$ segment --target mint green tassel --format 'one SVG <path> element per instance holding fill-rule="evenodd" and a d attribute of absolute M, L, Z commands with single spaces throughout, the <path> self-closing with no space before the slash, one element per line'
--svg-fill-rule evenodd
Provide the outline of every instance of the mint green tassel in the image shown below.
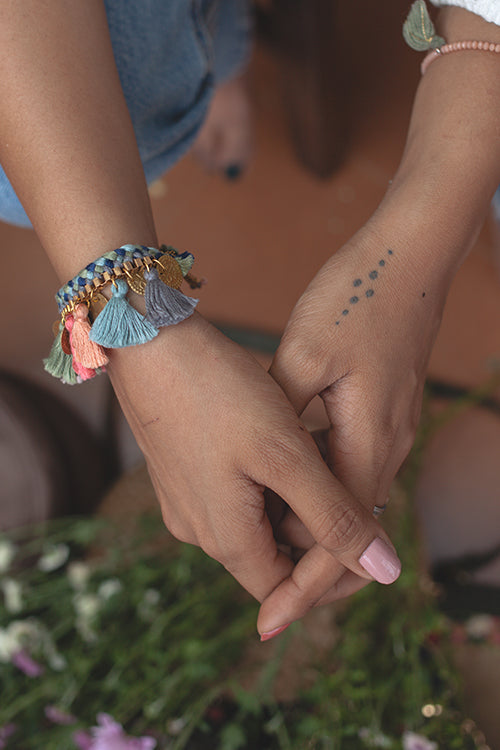
<path fill-rule="evenodd" d="M 146 343 L 158 335 L 158 330 L 127 302 L 126 297 L 128 290 L 128 284 L 122 279 L 118 279 L 115 283 L 111 298 L 94 322 L 89 335 L 90 340 L 106 348 L 121 348 Z"/>
<path fill-rule="evenodd" d="M 436 35 L 435 28 L 430 17 L 424 0 L 416 0 L 412 5 L 406 20 L 403 26 L 403 36 L 407 44 L 413 49 L 420 51 L 439 48 L 445 44 L 445 40 L 441 37 Z"/>
<path fill-rule="evenodd" d="M 194 263 L 194 256 L 189 253 L 184 253 L 183 255 L 175 258 L 181 269 L 183 276 L 187 275 L 191 269 Z"/>
<path fill-rule="evenodd" d="M 55 338 L 48 358 L 44 359 L 44 369 L 50 374 L 68 384 L 75 384 L 77 381 L 77 376 L 72 367 L 72 356 L 65 353 L 62 348 L 61 343 L 61 338 L 64 326 L 61 320 L 58 332 Z"/>
<path fill-rule="evenodd" d="M 82 382 L 81 381 L 78 376 L 73 367 L 73 359 L 71 355 L 66 355 L 65 353 L 64 367 L 63 371 L 59 379 L 65 384 L 72 385 Z"/>

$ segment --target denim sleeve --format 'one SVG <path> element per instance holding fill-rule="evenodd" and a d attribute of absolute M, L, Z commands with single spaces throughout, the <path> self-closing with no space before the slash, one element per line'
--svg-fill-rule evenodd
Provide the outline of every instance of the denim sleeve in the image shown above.
<path fill-rule="evenodd" d="M 151 182 L 172 166 L 191 146 L 206 115 L 216 83 L 231 77 L 241 70 L 248 60 L 250 51 L 250 16 L 248 0 L 104 0 L 113 50 L 122 87 L 132 121 L 147 181 Z M 30 227 L 30 222 L 6 176 L 0 166 L 0 219 L 19 226 Z"/>

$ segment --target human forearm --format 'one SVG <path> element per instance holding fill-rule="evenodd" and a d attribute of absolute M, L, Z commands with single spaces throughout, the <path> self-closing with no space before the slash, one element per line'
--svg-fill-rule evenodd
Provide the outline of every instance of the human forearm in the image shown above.
<path fill-rule="evenodd" d="M 400 166 L 374 220 L 373 226 L 401 225 L 402 234 L 409 239 L 413 236 L 413 247 L 417 262 L 421 258 L 427 264 L 437 262 L 435 249 L 439 246 L 439 267 L 454 272 L 472 245 L 482 224 L 493 193 L 500 181 L 500 56 L 492 53 L 467 51 L 451 54 L 433 63 L 421 80 L 415 100 L 407 142 Z M 438 32 L 450 42 L 468 39 L 488 40 L 496 43 L 500 42 L 500 27 L 484 21 L 474 14 L 455 8 L 448 8 L 440 13 Z"/>
<path fill-rule="evenodd" d="M 24 0 L 20 2 L 2 3 L 0 10 L 0 161 L 27 211 L 38 235 L 62 280 L 66 280 L 95 257 L 127 242 L 155 245 L 157 241 L 145 181 L 134 134 L 115 66 L 102 0 L 50 0 Z"/>

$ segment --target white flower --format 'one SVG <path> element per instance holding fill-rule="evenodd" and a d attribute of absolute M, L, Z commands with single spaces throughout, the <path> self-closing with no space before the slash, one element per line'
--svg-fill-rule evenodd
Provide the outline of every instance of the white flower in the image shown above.
<path fill-rule="evenodd" d="M 93 643 L 97 641 L 97 635 L 93 628 L 95 618 L 98 613 L 101 606 L 101 601 L 97 595 L 93 594 L 87 594 L 79 593 L 72 598 L 77 616 L 75 621 L 75 625 L 83 640 L 89 643 Z"/>
<path fill-rule="evenodd" d="M 30 618 L 23 620 L 15 620 L 10 623 L 7 628 L 0 628 L 0 662 L 8 663 L 16 653 L 25 649 L 29 654 L 40 652 L 48 659 L 50 666 L 54 669 L 62 669 L 66 664 L 65 660 L 57 651 L 50 634 L 43 624 L 34 618 Z"/>
<path fill-rule="evenodd" d="M 9 663 L 13 655 L 20 650 L 20 645 L 14 634 L 11 632 L 10 628 L 0 628 L 0 662 L 5 663 Z"/>
<path fill-rule="evenodd" d="M 150 622 L 154 619 L 156 612 L 156 608 L 160 600 L 160 591 L 150 588 L 145 591 L 141 600 L 138 605 L 137 611 L 138 611 L 139 618 L 146 622 Z"/>
<path fill-rule="evenodd" d="M 471 617 L 465 622 L 465 630 L 470 637 L 477 639 L 486 639 L 493 631 L 495 623 L 494 619 L 491 615 L 485 614 L 479 614 Z"/>
<path fill-rule="evenodd" d="M 402 740 L 403 746 L 403 750 L 439 750 L 437 744 L 420 735 L 408 731 L 403 734 Z"/>
<path fill-rule="evenodd" d="M 99 597 L 94 594 L 77 594 L 73 599 L 75 610 L 78 616 L 88 621 L 93 620 L 99 611 L 101 603 Z"/>
<path fill-rule="evenodd" d="M 65 564 L 69 556 L 70 549 L 66 544 L 62 544 L 50 545 L 46 545 L 44 552 L 38 561 L 38 569 L 44 572 L 51 572 L 59 568 Z"/>
<path fill-rule="evenodd" d="M 393 743 L 391 739 L 378 730 L 365 727 L 360 729 L 358 734 L 365 746 L 375 748 L 391 748 Z"/>
<path fill-rule="evenodd" d="M 99 586 L 97 594 L 100 599 L 105 601 L 109 599 L 113 596 L 121 591 L 123 587 L 121 581 L 116 578 L 112 578 L 104 581 Z"/>
<path fill-rule="evenodd" d="M 7 572 L 14 557 L 16 552 L 16 548 L 14 544 L 9 540 L 4 538 L 5 539 L 0 539 L 0 574 Z"/>
<path fill-rule="evenodd" d="M 184 718 L 180 717 L 175 719 L 170 720 L 167 725 L 167 732 L 172 736 L 178 736 L 183 730 L 187 723 Z"/>
<path fill-rule="evenodd" d="M 19 613 L 23 609 L 22 596 L 22 588 L 20 583 L 13 579 L 9 578 L 5 578 L 1 584 L 4 596 L 6 610 L 10 613 L 15 614 Z"/>
<path fill-rule="evenodd" d="M 70 584 L 75 590 L 80 591 L 86 587 L 91 572 L 90 567 L 87 563 L 80 561 L 76 561 L 69 564 L 67 570 L 67 574 Z"/>
<path fill-rule="evenodd" d="M 143 599 L 144 603 L 150 606 L 155 606 L 159 603 L 160 599 L 160 593 L 157 589 L 149 588 L 144 593 Z"/>
<path fill-rule="evenodd" d="M 67 667 L 67 662 L 65 658 L 58 652 L 54 649 L 48 653 L 48 661 L 51 668 L 55 671 L 61 671 Z"/>

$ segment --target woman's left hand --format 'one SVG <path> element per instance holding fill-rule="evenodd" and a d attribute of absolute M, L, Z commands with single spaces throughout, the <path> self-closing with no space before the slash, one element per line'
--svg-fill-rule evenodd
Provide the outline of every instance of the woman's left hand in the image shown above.
<path fill-rule="evenodd" d="M 448 286 L 448 276 L 426 267 L 425 254 L 416 263 L 422 241 L 421 237 L 411 238 L 392 221 L 384 226 L 373 220 L 323 266 L 295 306 L 270 371 L 300 415 L 315 395 L 322 397 L 330 424 L 327 449 L 327 460 L 336 477 L 369 510 L 384 505 L 394 476 L 412 446 L 419 418 L 427 364 L 438 329 Z M 307 532 L 290 511 L 286 510 L 274 525 L 277 539 L 307 551 L 292 573 L 263 603 L 261 612 L 286 609 L 292 620 L 300 618 L 312 607 L 349 595 L 367 583 L 334 561 L 330 555 L 312 542 Z"/>

